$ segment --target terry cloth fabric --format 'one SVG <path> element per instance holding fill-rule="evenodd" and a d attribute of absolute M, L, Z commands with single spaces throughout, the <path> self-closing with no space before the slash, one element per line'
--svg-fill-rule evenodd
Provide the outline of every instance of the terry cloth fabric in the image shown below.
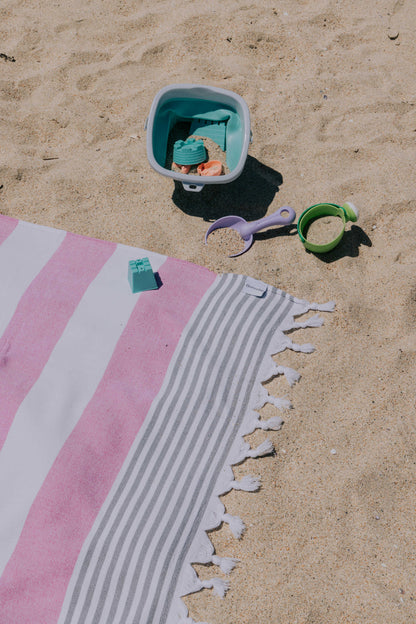
<path fill-rule="evenodd" d="M 236 560 L 217 556 L 206 532 L 227 522 L 237 538 L 245 529 L 241 519 L 228 515 L 218 497 L 232 489 L 257 490 L 260 484 L 254 476 L 235 481 L 231 466 L 274 450 L 267 439 L 254 450 L 242 437 L 257 428 L 278 429 L 283 421 L 277 416 L 263 422 L 256 410 L 268 401 L 281 410 L 290 407 L 289 401 L 269 396 L 261 382 L 282 373 L 291 384 L 299 378 L 295 371 L 277 365 L 271 356 L 287 348 L 309 352 L 312 345 L 295 345 L 284 332 L 297 327 L 321 325 L 317 315 L 302 324 L 293 318 L 309 310 L 331 310 L 333 305 L 307 304 L 263 283 L 262 287 L 239 275 L 217 275 L 201 267 L 146 251 L 22 222 L 0 216 L 0 619 L 2 624 L 178 624 L 192 621 L 180 596 L 208 587 L 223 596 L 228 586 L 222 574 L 233 569 Z M 147 257 L 160 278 L 158 290 L 132 294 L 127 277 L 129 261 Z M 219 572 L 209 581 L 200 581 L 190 563 L 194 562 L 215 564 Z"/>

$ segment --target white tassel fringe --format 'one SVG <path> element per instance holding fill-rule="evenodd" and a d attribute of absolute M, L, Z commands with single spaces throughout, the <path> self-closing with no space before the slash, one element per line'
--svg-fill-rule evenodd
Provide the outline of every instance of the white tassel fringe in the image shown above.
<path fill-rule="evenodd" d="M 243 462 L 248 458 L 256 458 L 265 456 L 274 452 L 274 445 L 268 438 L 261 443 L 255 448 L 251 448 L 250 444 L 242 438 L 241 439 L 238 446 L 234 449 L 229 461 L 232 466 L 237 465 Z"/>
<path fill-rule="evenodd" d="M 232 533 L 237 539 L 241 539 L 244 533 L 245 529 L 245 525 L 242 519 L 238 516 L 234 516 L 230 514 L 225 513 L 222 518 L 223 522 L 227 523 Z"/>
<path fill-rule="evenodd" d="M 277 374 L 284 374 L 284 375 L 290 386 L 292 386 L 297 382 L 298 382 L 301 376 L 298 372 L 291 368 L 283 366 L 277 366 Z"/>
<path fill-rule="evenodd" d="M 273 405 L 280 410 L 290 409 L 292 408 L 292 404 L 289 399 L 283 398 L 275 397 L 269 394 L 268 393 L 267 402 L 272 405 Z"/>
<path fill-rule="evenodd" d="M 266 430 L 276 430 L 274 431 L 280 430 L 282 426 L 284 421 L 278 416 L 274 416 L 266 420 L 260 420 L 260 418 L 257 419 L 256 424 L 256 428 Z"/>
<path fill-rule="evenodd" d="M 250 449 L 248 452 L 247 457 L 256 458 L 265 456 L 274 452 L 274 446 L 272 442 L 267 437 L 259 446 L 254 449 Z"/>
<path fill-rule="evenodd" d="M 317 314 L 302 322 L 294 322 L 292 328 L 292 329 L 305 328 L 309 328 L 318 327 L 322 326 L 324 322 L 323 318 Z"/>
<path fill-rule="evenodd" d="M 213 555 L 211 560 L 213 564 L 219 566 L 221 570 L 224 574 L 229 574 L 235 567 L 239 560 L 235 558 L 224 557 L 220 557 L 216 555 Z"/>
<path fill-rule="evenodd" d="M 209 580 L 201 581 L 201 588 L 212 589 L 214 594 L 224 599 L 224 597 L 229 588 L 229 581 L 218 578 L 213 578 Z"/>
<path fill-rule="evenodd" d="M 290 409 L 292 406 L 291 402 L 288 399 L 284 398 L 275 397 L 269 394 L 268 390 L 264 386 L 260 386 L 258 390 L 258 394 L 255 407 L 256 409 L 260 409 L 262 407 L 267 403 L 269 403 L 281 410 L 286 409 Z"/>
<path fill-rule="evenodd" d="M 322 304 L 312 303 L 308 306 L 310 310 L 314 310 L 324 312 L 331 312 L 335 310 L 335 303 L 334 301 L 330 301 L 324 304 Z"/>
<path fill-rule="evenodd" d="M 259 478 L 250 475 L 246 475 L 239 481 L 234 480 L 230 483 L 230 487 L 234 489 L 249 492 L 253 492 L 258 490 L 261 486 L 261 482 Z"/>
<path fill-rule="evenodd" d="M 298 352 L 307 353 L 311 353 L 315 351 L 315 347 L 311 344 L 309 343 L 301 344 L 303 345 L 297 344 L 292 342 L 292 343 L 288 345 L 288 349 L 289 348 L 294 351 Z"/>

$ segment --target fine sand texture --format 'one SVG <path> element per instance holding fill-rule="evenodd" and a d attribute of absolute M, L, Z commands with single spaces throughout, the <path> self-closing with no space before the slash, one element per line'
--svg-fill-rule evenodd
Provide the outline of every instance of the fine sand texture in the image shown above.
<path fill-rule="evenodd" d="M 316 347 L 314 354 L 284 352 L 276 360 L 299 371 L 303 377 L 292 389 L 280 377 L 269 384 L 272 393 L 289 397 L 293 404 L 281 432 L 257 432 L 248 438 L 254 446 L 268 436 L 275 443 L 276 455 L 247 462 L 235 469 L 235 475 L 259 474 L 263 485 L 258 493 L 232 492 L 223 498 L 228 512 L 243 517 L 247 528 L 242 540 L 236 540 L 225 526 L 211 535 L 218 554 L 241 560 L 230 576 L 231 588 L 223 601 L 207 589 L 185 599 L 194 620 L 214 624 L 413 624 L 416 620 L 416 437 L 415 414 L 416 344 L 416 195 L 415 172 L 416 138 L 416 14 L 413 0 L 323 0 L 195 1 L 71 0 L 4 0 L 0 8 L 0 93 L 1 115 L 0 212 L 12 217 L 140 247 L 201 264 L 215 270 L 247 274 L 312 302 L 336 301 L 336 309 L 321 328 L 298 330 L 295 342 L 312 342 Z M 198 83 L 230 89 L 245 98 L 250 111 L 253 140 L 243 173 L 235 182 L 191 193 L 151 169 L 147 161 L 145 121 L 155 94 L 171 83 Z M 360 210 L 359 222 L 347 225 L 341 244 L 327 255 L 317 256 L 304 250 L 294 227 L 273 228 L 257 235 L 250 251 L 234 259 L 203 244 L 210 221 L 231 213 L 254 221 L 288 203 L 298 214 L 314 203 L 352 201 Z M 222 574 L 214 567 L 195 566 L 203 579 Z M 275 408 L 267 407 L 262 415 L 273 416 Z"/>

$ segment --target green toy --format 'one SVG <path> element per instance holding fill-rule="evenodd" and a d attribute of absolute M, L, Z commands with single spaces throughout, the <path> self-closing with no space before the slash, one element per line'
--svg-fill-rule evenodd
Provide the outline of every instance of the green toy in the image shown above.
<path fill-rule="evenodd" d="M 341 240 L 345 230 L 345 226 L 348 221 L 356 222 L 359 214 L 357 209 L 351 202 L 347 202 L 342 206 L 331 203 L 320 203 L 307 208 L 300 216 L 297 226 L 297 231 L 302 242 L 306 249 L 315 253 L 325 253 L 335 248 Z M 329 216 L 335 216 L 341 219 L 343 226 L 338 235 L 331 241 L 324 244 L 315 244 L 307 240 L 307 235 L 308 229 L 312 222 L 320 218 Z"/>

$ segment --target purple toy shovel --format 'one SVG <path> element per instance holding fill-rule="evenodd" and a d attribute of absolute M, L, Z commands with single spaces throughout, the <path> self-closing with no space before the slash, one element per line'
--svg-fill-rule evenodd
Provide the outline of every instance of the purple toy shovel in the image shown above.
<path fill-rule="evenodd" d="M 226 216 L 219 219 L 210 226 L 205 236 L 205 243 L 207 243 L 208 236 L 215 230 L 223 228 L 230 228 L 238 232 L 242 238 L 245 244 L 243 249 L 237 253 L 231 254 L 228 257 L 234 257 L 244 253 L 251 247 L 253 240 L 253 234 L 261 230 L 271 226 L 282 225 L 288 225 L 292 223 L 296 216 L 295 212 L 290 206 L 283 206 L 273 214 L 252 222 L 248 222 L 240 216 Z"/>

